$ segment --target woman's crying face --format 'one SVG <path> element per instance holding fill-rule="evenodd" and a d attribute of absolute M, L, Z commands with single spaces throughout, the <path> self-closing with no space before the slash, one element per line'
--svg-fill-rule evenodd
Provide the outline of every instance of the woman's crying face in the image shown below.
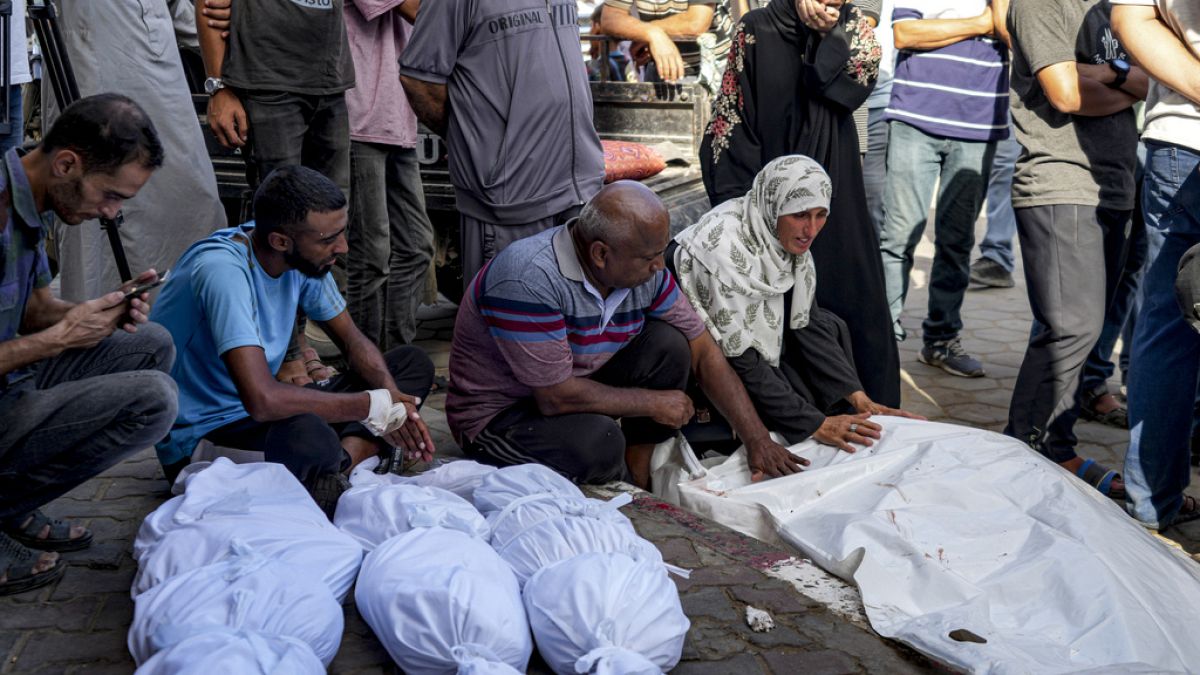
<path fill-rule="evenodd" d="M 777 220 L 777 235 L 781 245 L 790 255 L 800 255 L 808 251 L 813 241 L 824 226 L 828 217 L 828 209 L 821 207 L 815 207 L 806 211 L 780 216 Z"/>

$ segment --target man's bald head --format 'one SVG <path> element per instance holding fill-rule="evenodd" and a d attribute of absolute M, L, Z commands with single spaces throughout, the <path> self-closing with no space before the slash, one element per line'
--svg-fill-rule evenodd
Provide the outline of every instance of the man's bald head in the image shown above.
<path fill-rule="evenodd" d="M 669 241 L 669 212 L 652 190 L 637 182 L 620 181 L 604 187 L 586 204 L 572 228 L 581 259 L 595 282 L 603 288 L 631 288 L 647 282 L 664 266 L 663 253 Z"/>
<path fill-rule="evenodd" d="M 584 206 L 578 220 L 577 227 L 585 245 L 599 240 L 616 247 L 639 247 L 667 238 L 669 231 L 670 219 L 668 211 L 656 194 L 642 183 L 624 180 L 606 185 Z"/>

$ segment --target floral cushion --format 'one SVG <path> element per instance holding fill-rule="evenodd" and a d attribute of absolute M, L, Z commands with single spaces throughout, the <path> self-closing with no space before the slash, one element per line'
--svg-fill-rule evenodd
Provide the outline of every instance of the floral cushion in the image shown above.
<path fill-rule="evenodd" d="M 663 170 L 666 164 L 662 156 L 654 150 L 641 144 L 623 141 L 602 140 L 605 166 L 605 184 L 620 180 L 641 180 L 655 175 Z"/>

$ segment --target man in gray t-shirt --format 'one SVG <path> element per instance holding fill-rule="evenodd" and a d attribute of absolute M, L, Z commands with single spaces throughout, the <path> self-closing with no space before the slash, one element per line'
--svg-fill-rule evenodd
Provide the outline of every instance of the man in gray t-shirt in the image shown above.
<path fill-rule="evenodd" d="M 1111 496 L 1121 496 L 1125 488 L 1116 473 L 1076 456 L 1073 426 L 1079 415 L 1080 374 L 1086 357 L 1098 339 L 1120 269 L 1126 228 L 1134 203 L 1137 132 L 1132 105 L 1146 95 L 1147 79 L 1143 71 L 1128 64 L 1126 54 L 1111 29 L 1109 0 L 1012 0 L 1007 24 L 1012 37 L 1011 114 L 1018 141 L 1024 146 L 1014 174 L 1013 197 L 1031 307 L 1036 323 L 1015 385 L 1006 433 L 1017 437 Z"/>

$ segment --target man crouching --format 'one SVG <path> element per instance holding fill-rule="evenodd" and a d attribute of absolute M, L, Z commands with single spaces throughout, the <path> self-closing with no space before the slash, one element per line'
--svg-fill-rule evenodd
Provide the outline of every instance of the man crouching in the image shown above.
<path fill-rule="evenodd" d="M 737 376 L 664 265 L 663 254 L 669 242 L 669 213 L 654 193 L 639 182 L 621 181 L 605 187 L 583 208 L 579 219 L 512 244 L 479 272 L 467 288 L 457 317 L 450 360 L 451 381 L 447 401 L 448 423 L 468 456 L 493 464 L 542 463 L 576 481 L 593 483 L 625 478 L 645 487 L 649 481 L 651 449 L 694 416 L 692 400 L 683 392 L 693 371 L 701 388 L 746 442 L 751 469 L 762 478 L 794 473 L 807 463 L 771 440 Z"/>
<path fill-rule="evenodd" d="M 266 461 L 281 463 L 306 485 L 318 504 L 330 514 L 346 484 L 344 473 L 361 461 L 389 447 L 402 447 L 410 457 L 431 458 L 435 447 L 416 409 L 431 387 L 434 366 L 419 348 L 404 346 L 383 354 L 354 326 L 330 272 L 337 256 L 346 254 L 347 201 L 339 187 L 316 171 L 293 165 L 270 173 L 254 196 L 255 221 L 219 231 L 191 246 L 180 258 L 154 308 L 152 318 L 169 329 L 179 353 L 171 374 L 179 385 L 179 414 L 168 437 L 156 447 L 169 480 L 175 479 L 202 438 L 225 447 L 264 452 Z M 300 386 L 278 382 L 274 377 L 285 356 L 298 306 L 324 329 L 346 356 L 350 371 L 321 384 Z"/>

